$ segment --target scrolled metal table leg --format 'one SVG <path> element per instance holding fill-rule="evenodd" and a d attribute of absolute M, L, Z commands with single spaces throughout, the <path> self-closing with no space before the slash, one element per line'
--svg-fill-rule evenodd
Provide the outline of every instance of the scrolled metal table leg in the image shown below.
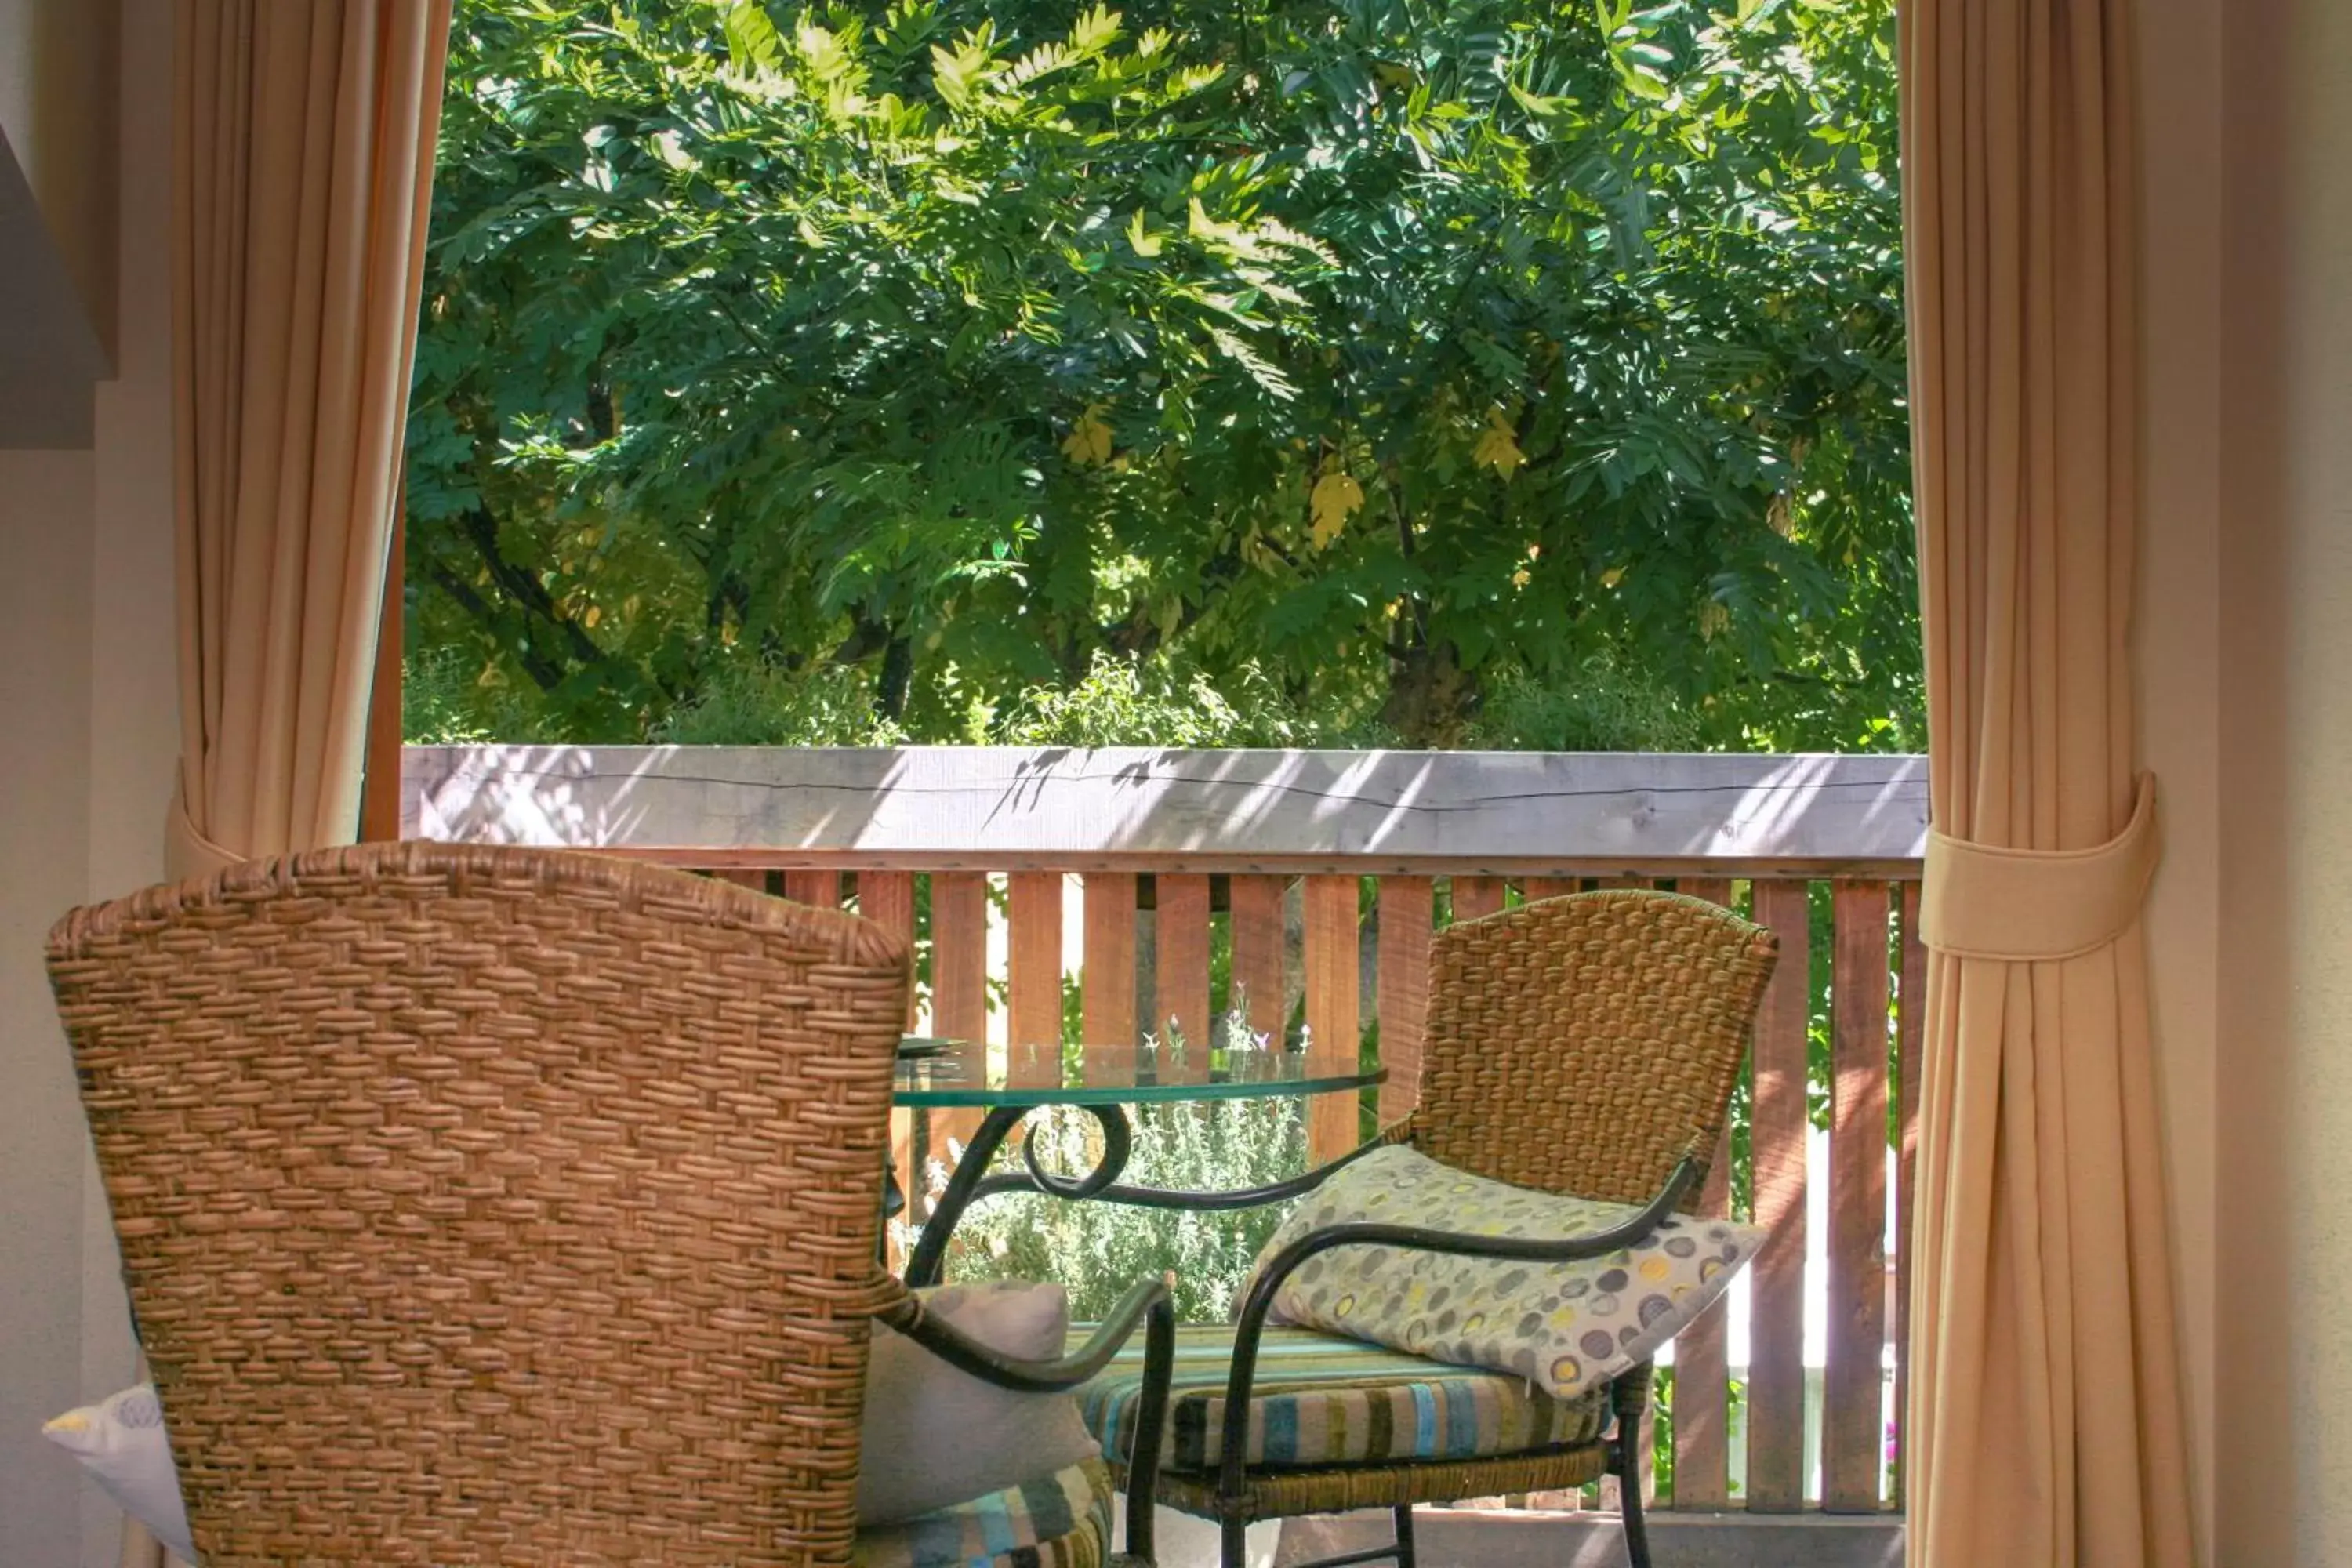
<path fill-rule="evenodd" d="M 1128 1163 L 1132 1146 L 1132 1130 L 1124 1107 L 1114 1105 L 1088 1105 L 1084 1108 L 1100 1126 L 1104 1136 L 1104 1153 L 1090 1172 L 1076 1180 L 1044 1170 L 1036 1156 L 1034 1131 L 1024 1141 L 1022 1153 L 1031 1186 L 1048 1194 L 1066 1199 L 1088 1199 L 1114 1185 Z M 1006 1185 L 1020 1185 L 1017 1179 Z"/>
<path fill-rule="evenodd" d="M 937 1205 L 924 1221 L 916 1245 L 908 1259 L 904 1278 L 909 1289 L 938 1285 L 949 1240 L 962 1213 L 980 1188 L 992 1157 L 1007 1135 L 1028 1114 L 1026 1107 L 998 1107 L 989 1110 L 948 1180 Z"/>
<path fill-rule="evenodd" d="M 1123 1106 L 1090 1105 L 1084 1107 L 1103 1130 L 1103 1155 L 1085 1175 L 1075 1178 L 1046 1172 L 1037 1159 L 1034 1131 L 1023 1142 L 1024 1172 L 989 1175 L 988 1167 L 1006 1137 L 1026 1117 L 1032 1106 L 999 1107 L 990 1110 L 951 1173 L 936 1206 L 926 1219 L 906 1270 L 905 1282 L 910 1289 L 938 1285 L 949 1241 L 964 1211 L 977 1199 L 1007 1191 L 1034 1191 L 1066 1199 L 1087 1199 L 1113 1186 L 1124 1171 L 1132 1149 L 1132 1130 Z"/>

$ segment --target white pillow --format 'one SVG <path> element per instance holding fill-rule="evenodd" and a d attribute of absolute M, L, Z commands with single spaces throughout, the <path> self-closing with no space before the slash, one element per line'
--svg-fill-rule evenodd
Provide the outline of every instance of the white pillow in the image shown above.
<path fill-rule="evenodd" d="M 1675 1215 L 1642 1241 L 1598 1258 L 1567 1263 L 1525 1263 L 1363 1245 L 1336 1247 L 1307 1259 L 1276 1291 L 1274 1318 L 1447 1363 L 1507 1371 L 1563 1399 L 1605 1383 L 1652 1354 L 1721 1296 L 1766 1238 L 1762 1230 L 1725 1220 Z M 1559 1196 L 1470 1175 L 1400 1145 L 1378 1151 L 1339 1171 L 1296 1208 L 1261 1251 L 1258 1267 L 1311 1231 L 1350 1222 L 1373 1222 L 1498 1237 L 1559 1239 L 1605 1230 L 1635 1217 L 1640 1206 Z"/>
<path fill-rule="evenodd" d="M 893 1331 L 877 1327 L 873 1338 L 866 1386 L 856 1504 L 860 1525 L 887 1523 L 982 1497 L 1066 1468 L 1099 1452 L 1071 1394 L 1028 1394 L 1000 1389 L 956 1369 Z M 43 1433 L 80 1459 L 114 1500 L 174 1553 L 192 1562 L 195 1554 L 154 1388 L 144 1382 L 47 1423 Z M 1062 1355 L 1067 1334 L 1067 1293 L 1059 1286 L 1002 1282 L 920 1291 L 928 1313 L 1006 1356 L 1045 1361 Z"/>
<path fill-rule="evenodd" d="M 194 1553 L 159 1403 L 152 1384 L 141 1383 L 92 1405 L 63 1414 L 42 1427 L 46 1436 L 78 1458 L 114 1501 L 178 1557 L 194 1562 Z"/>
<path fill-rule="evenodd" d="M 856 1504 L 860 1525 L 884 1524 L 971 1500 L 1055 1473 L 1099 1453 L 1072 1394 L 1009 1392 L 958 1370 L 897 1331 L 877 1326 L 873 1337 L 866 1391 Z M 942 1320 L 968 1337 L 1010 1357 L 1050 1362 L 1063 1354 L 1067 1332 L 1067 1297 L 1060 1285 L 1001 1282 L 919 1290 L 928 1316 Z"/>

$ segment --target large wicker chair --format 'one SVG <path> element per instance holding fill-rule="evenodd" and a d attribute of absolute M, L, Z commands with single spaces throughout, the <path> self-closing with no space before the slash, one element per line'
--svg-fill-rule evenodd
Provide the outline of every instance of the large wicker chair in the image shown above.
<path fill-rule="evenodd" d="M 1158 1450 L 1160 1501 L 1222 1523 L 1225 1568 L 1242 1568 L 1244 1525 L 1255 1520 L 1372 1508 L 1393 1510 L 1394 1551 L 1350 1554 L 1333 1563 L 1389 1556 L 1412 1568 L 1413 1504 L 1570 1489 L 1612 1473 L 1619 1476 L 1629 1554 L 1639 1568 L 1648 1563 L 1633 1444 L 1653 1374 L 1647 1362 L 1578 1398 L 1558 1401 L 1515 1376 L 1431 1363 L 1300 1329 L 1267 1326 L 1278 1282 L 1310 1256 L 1337 1245 L 1369 1244 L 1539 1262 L 1598 1257 L 1629 1245 L 1697 1196 L 1778 952 L 1774 934 L 1707 902 L 1665 892 L 1615 890 L 1564 896 L 1454 925 L 1434 936 L 1419 1108 L 1368 1149 L 1401 1141 L 1449 1165 L 1515 1185 L 1644 1206 L 1639 1218 L 1610 1232 L 1565 1242 L 1512 1241 L 1391 1226 L 1347 1225 L 1312 1233 L 1265 1263 L 1234 1325 L 1180 1329 L 1167 1447 Z M 1083 1394 L 1090 1420 L 1113 1458 L 1126 1452 L 1150 1384 L 1139 1360 L 1123 1359 Z M 1346 1161 L 1275 1188 L 1229 1196 L 1223 1208 L 1298 1195 Z M 1100 1197 L 1158 1206 L 1190 1206 L 1181 1195 L 1116 1186 Z"/>
<path fill-rule="evenodd" d="M 163 1403 L 195 1543 L 208 1568 L 302 1563 L 810 1565 L 908 1560 L 904 1543 L 871 1555 L 853 1523 L 862 1389 L 871 1323 L 883 1316 L 967 1369 L 1021 1388 L 1070 1387 L 1097 1370 L 1146 1311 L 1165 1351 L 1164 1290 L 1142 1287 L 1099 1341 L 1058 1363 L 1009 1363 L 956 1337 L 878 1269 L 876 1247 L 893 1058 L 907 1014 L 908 955 L 897 938 L 859 919 L 619 860 L 507 848 L 400 844 L 310 853 L 74 912 L 52 932 L 48 961 L 109 1194 L 140 1334 Z M 1108 1474 L 1093 1502 L 1026 1561 L 1086 1568 L 1107 1557 Z"/>

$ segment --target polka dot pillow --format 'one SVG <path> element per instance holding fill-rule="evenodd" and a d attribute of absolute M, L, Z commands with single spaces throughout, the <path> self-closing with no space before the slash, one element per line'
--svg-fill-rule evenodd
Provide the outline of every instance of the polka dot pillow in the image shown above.
<path fill-rule="evenodd" d="M 1275 1319 L 1413 1352 L 1435 1361 L 1508 1372 L 1562 1397 L 1601 1385 L 1653 1353 L 1718 1298 L 1763 1242 L 1762 1230 L 1725 1221 L 1675 1216 L 1638 1244 L 1592 1260 L 1556 1264 L 1490 1260 L 1375 1246 L 1338 1247 L 1308 1259 L 1276 1292 Z M 1350 1222 L 1373 1222 L 1520 1239 L 1559 1239 L 1609 1228 L 1636 1215 L 1637 1206 L 1556 1196 L 1465 1174 L 1408 1148 L 1377 1151 L 1342 1170 L 1302 1203 L 1267 1243 L 1258 1266 L 1311 1231 Z"/>

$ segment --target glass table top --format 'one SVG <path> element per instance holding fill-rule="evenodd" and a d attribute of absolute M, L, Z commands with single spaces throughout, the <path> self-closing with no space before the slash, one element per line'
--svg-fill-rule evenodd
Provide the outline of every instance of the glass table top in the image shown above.
<path fill-rule="evenodd" d="M 1299 1051 L 1253 1048 L 1211 1049 L 1188 1047 L 1089 1045 L 1067 1049 L 1057 1045 L 987 1046 L 984 1042 L 908 1037 L 902 1042 L 894 1080 L 894 1102 L 903 1106 L 966 1107 L 1156 1103 L 1292 1096 L 1344 1091 L 1381 1083 L 1384 1070 L 1348 1070 Z"/>

